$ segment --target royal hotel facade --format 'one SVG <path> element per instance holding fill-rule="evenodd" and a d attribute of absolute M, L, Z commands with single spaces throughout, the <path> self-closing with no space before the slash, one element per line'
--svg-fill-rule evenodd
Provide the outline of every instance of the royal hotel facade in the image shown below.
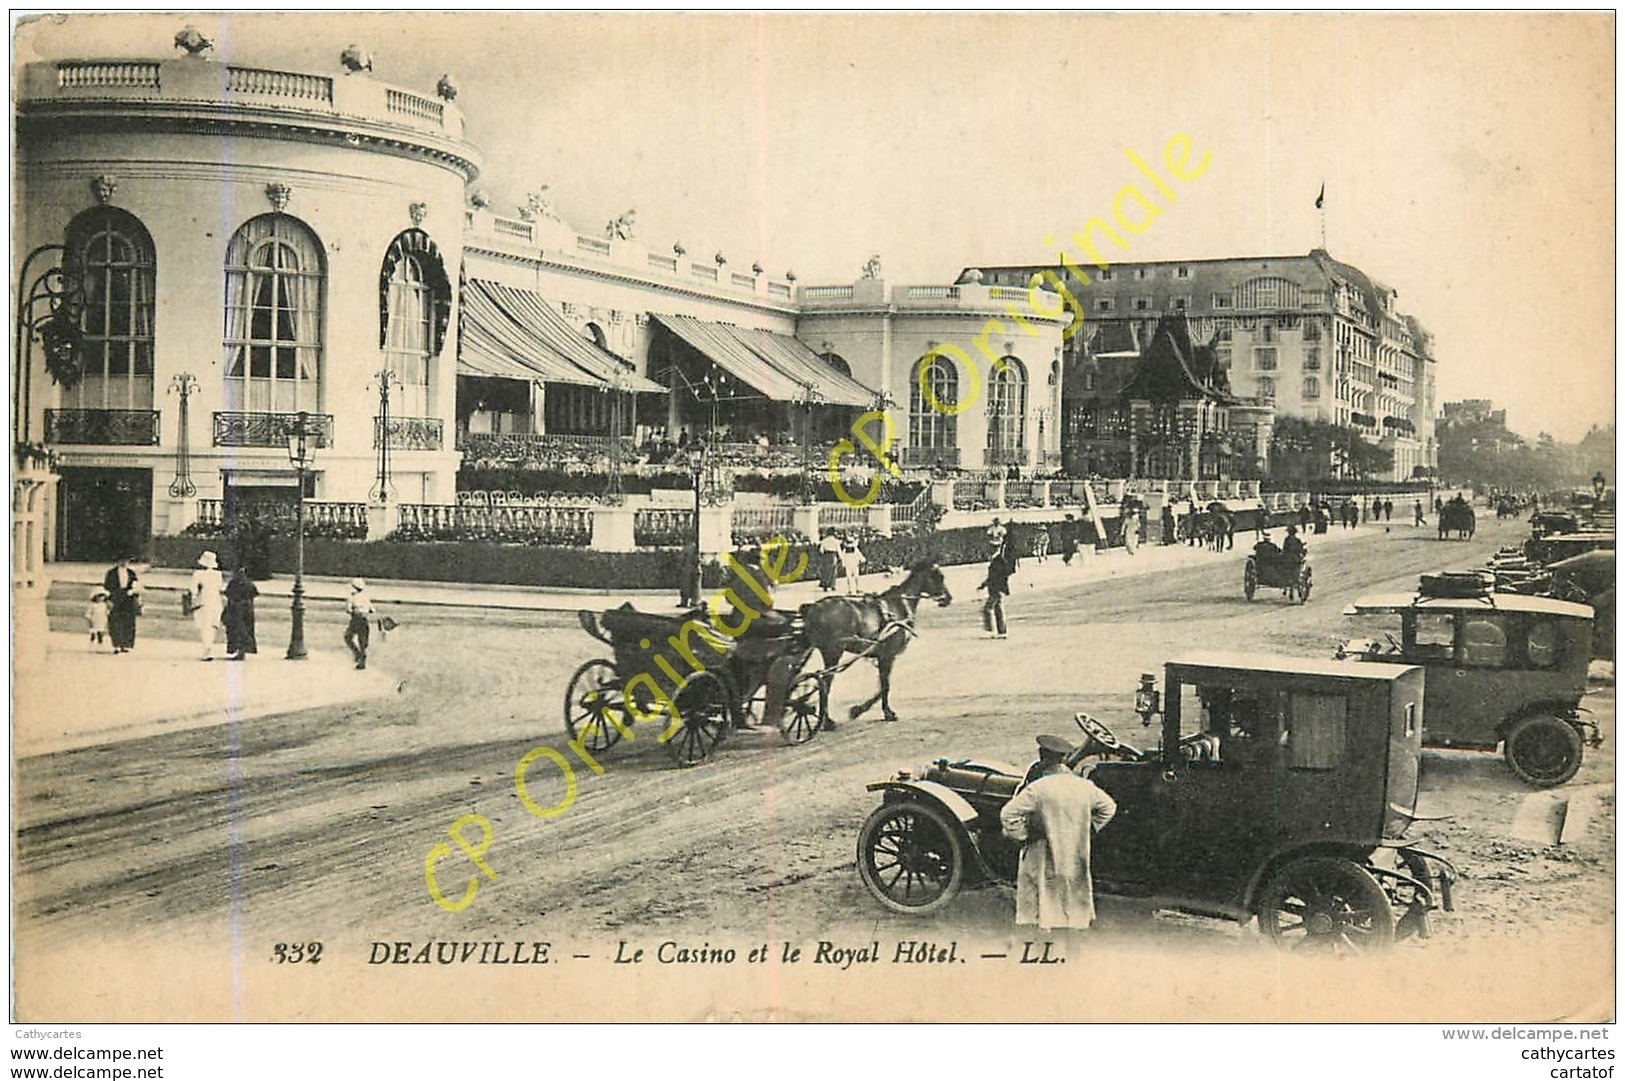
<path fill-rule="evenodd" d="M 1437 466 L 1434 340 L 1418 320 L 1400 310 L 1397 291 L 1319 249 L 1300 256 L 1154 262 L 1081 267 L 1086 282 L 1073 270 L 1039 265 L 979 268 L 981 280 L 1000 285 L 1026 284 L 1039 271 L 1055 272 L 1079 301 L 1089 325 L 1066 343 L 1067 364 L 1078 392 L 1063 407 L 1070 432 L 1104 359 L 1145 352 L 1163 315 L 1184 315 L 1193 340 L 1211 347 L 1228 377 L 1228 391 L 1251 406 L 1273 406 L 1275 416 L 1325 420 L 1357 428 L 1367 440 L 1394 452 L 1392 480 L 1409 479 L 1418 468 Z"/>
<path fill-rule="evenodd" d="M 463 462 L 578 455 L 617 431 L 629 442 L 696 438 L 716 428 L 727 447 L 797 450 L 834 441 L 862 411 L 884 407 L 895 420 L 898 456 L 906 465 L 1032 471 L 1062 465 L 1064 363 L 1084 357 L 1083 335 L 1063 343 L 1064 314 L 1046 316 L 1027 307 L 1029 270 L 1003 267 L 950 284 L 889 284 L 875 259 L 850 283 L 805 285 L 738 254 L 645 242 L 625 217 L 592 230 L 572 227 L 539 195 L 510 213 L 491 206 L 479 190 L 481 163 L 449 77 L 427 92 L 378 79 L 365 48 L 349 47 L 328 72 L 296 72 L 237 65 L 188 27 L 170 58 L 58 59 L 26 64 L 18 80 L 13 263 L 21 283 L 13 422 L 19 443 L 41 445 L 61 476 L 42 531 L 52 558 L 99 560 L 142 549 L 150 535 L 177 533 L 234 496 L 293 500 L 298 484 L 287 444 L 290 422 L 305 413 L 313 452 L 305 493 L 324 513 L 364 515 L 381 504 L 452 504 Z M 1366 425 L 1395 441 L 1397 473 L 1431 460 L 1431 356 L 1421 327 L 1392 308 L 1392 293 L 1320 255 L 1304 259 L 1126 266 L 1084 290 L 1091 320 L 1122 320 L 1149 339 L 1156 313 L 1187 306 L 1198 336 L 1211 332 L 1230 359 L 1232 392 L 1273 398 L 1279 407 Z M 1027 319 L 1020 333 L 986 333 L 1015 304 Z M 931 409 L 913 374 L 924 357 L 932 396 L 957 410 Z"/>

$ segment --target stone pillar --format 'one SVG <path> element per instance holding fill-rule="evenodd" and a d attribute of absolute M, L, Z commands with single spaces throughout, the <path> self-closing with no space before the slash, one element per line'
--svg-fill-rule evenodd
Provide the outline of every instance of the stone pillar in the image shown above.
<path fill-rule="evenodd" d="M 13 664 L 19 671 L 36 669 L 44 664 L 49 634 L 46 600 L 51 580 L 45 564 L 45 551 L 49 540 L 45 529 L 50 520 L 49 508 L 54 499 L 55 487 L 60 479 L 47 465 L 30 460 L 20 463 L 14 479 L 13 503 L 12 581 L 13 595 Z"/>
<path fill-rule="evenodd" d="M 816 542 L 819 538 L 818 523 L 818 514 L 819 508 L 817 504 L 801 504 L 794 507 L 792 527 L 793 531 Z"/>
<path fill-rule="evenodd" d="M 894 505 L 889 503 L 882 503 L 876 502 L 869 507 L 869 525 L 883 535 L 890 537 L 893 533 L 893 517 Z"/>
<path fill-rule="evenodd" d="M 592 546 L 595 550 L 609 552 L 625 552 L 635 550 L 635 507 L 622 505 L 602 505 L 593 507 Z"/>
<path fill-rule="evenodd" d="M 367 538 L 371 541 L 382 540 L 388 537 L 398 528 L 400 517 L 399 502 L 395 500 L 383 501 L 370 500 L 366 506 Z"/>
<path fill-rule="evenodd" d="M 702 505 L 700 509 L 699 539 L 702 556 L 712 556 L 733 550 L 732 535 L 732 501 L 712 505 Z"/>

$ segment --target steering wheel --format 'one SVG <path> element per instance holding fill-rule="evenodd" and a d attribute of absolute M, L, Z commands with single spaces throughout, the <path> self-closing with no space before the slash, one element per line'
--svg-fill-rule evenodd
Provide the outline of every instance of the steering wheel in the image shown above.
<path fill-rule="evenodd" d="M 1075 721 L 1085 734 L 1108 751 L 1120 754 L 1132 760 L 1139 760 L 1144 755 L 1139 750 L 1122 742 L 1103 722 L 1083 712 L 1076 712 L 1074 716 Z"/>
<path fill-rule="evenodd" d="M 1385 637 L 1391 648 L 1392 652 L 1399 654 L 1403 654 L 1403 647 L 1399 641 L 1395 639 L 1391 632 L 1384 632 Z"/>

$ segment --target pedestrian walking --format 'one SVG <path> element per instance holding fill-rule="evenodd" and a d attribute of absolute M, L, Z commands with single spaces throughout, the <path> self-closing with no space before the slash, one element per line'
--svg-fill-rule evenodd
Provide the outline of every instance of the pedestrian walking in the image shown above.
<path fill-rule="evenodd" d="M 999 814 L 1004 836 L 1023 845 L 1017 877 L 1015 923 L 1045 930 L 1086 930 L 1096 918 L 1091 869 L 1092 837 L 1111 822 L 1117 811 L 1115 800 L 1097 785 L 1068 768 L 1067 759 L 1074 749 L 1067 741 L 1054 735 L 1039 737 L 1039 760 L 1029 775 L 1034 778 L 1014 796 Z"/>
<path fill-rule="evenodd" d="M 832 592 L 836 588 L 841 556 L 841 542 L 834 530 L 825 530 L 819 544 L 820 562 L 820 587 L 825 592 Z"/>
<path fill-rule="evenodd" d="M 840 548 L 841 561 L 846 580 L 846 591 L 848 595 L 857 595 L 860 591 L 860 583 L 862 556 L 856 537 L 851 532 L 842 536 Z"/>
<path fill-rule="evenodd" d="M 248 654 L 257 653 L 257 636 L 255 618 L 255 599 L 259 592 L 240 559 L 227 581 L 224 596 L 223 622 L 225 629 L 227 660 L 240 661 Z"/>
<path fill-rule="evenodd" d="M 1385 521 L 1391 521 L 1393 510 L 1393 503 L 1392 499 L 1385 499 L 1383 502 L 1383 516 Z"/>
<path fill-rule="evenodd" d="M 1414 501 L 1414 526 L 1421 526 L 1426 524 L 1422 500 L 1419 498 Z"/>
<path fill-rule="evenodd" d="M 994 552 L 989 561 L 986 577 L 977 588 L 988 592 L 982 614 L 984 630 L 991 638 L 1003 639 L 1007 637 L 1007 629 L 1002 604 L 1003 598 L 1009 594 L 1009 579 L 1015 568 L 1006 548 L 1002 546 Z"/>
<path fill-rule="evenodd" d="M 1065 519 L 1060 528 L 1060 547 L 1063 565 L 1070 566 L 1078 550 L 1078 524 L 1074 515 L 1069 513 L 1065 515 Z"/>
<path fill-rule="evenodd" d="M 107 589 L 99 586 L 92 591 L 84 614 L 88 625 L 89 641 L 92 651 L 98 651 L 106 643 L 107 637 L 109 606 Z"/>
<path fill-rule="evenodd" d="M 1050 551 L 1051 539 L 1046 526 L 1039 525 L 1034 534 L 1032 542 L 1032 550 L 1037 563 L 1042 564 L 1046 561 Z"/>
<path fill-rule="evenodd" d="M 190 613 L 200 640 L 203 661 L 212 661 L 214 657 L 214 646 L 222 621 L 224 598 L 224 584 L 215 552 L 205 549 L 198 557 L 189 587 Z"/>
<path fill-rule="evenodd" d="M 137 622 L 142 610 L 142 586 L 133 566 L 136 556 L 130 555 L 123 558 L 105 574 L 103 584 L 109 595 L 108 632 L 115 655 L 133 650 L 137 634 Z"/>
<path fill-rule="evenodd" d="M 347 608 L 349 623 L 343 637 L 345 643 L 351 650 L 357 670 L 365 669 L 370 638 L 370 618 L 374 613 L 372 602 L 366 591 L 366 583 L 361 577 L 351 580 Z"/>

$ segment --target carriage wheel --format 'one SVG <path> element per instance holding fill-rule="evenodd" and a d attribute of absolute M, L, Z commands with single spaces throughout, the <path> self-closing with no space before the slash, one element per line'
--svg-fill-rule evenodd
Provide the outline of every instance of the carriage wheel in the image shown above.
<path fill-rule="evenodd" d="M 858 845 L 858 867 L 862 880 L 878 901 L 893 911 L 916 915 L 929 914 L 947 905 L 959 891 L 964 877 L 964 854 L 957 829 L 938 808 L 921 801 L 910 799 L 881 805 L 861 827 Z"/>
<path fill-rule="evenodd" d="M 797 745 L 807 742 L 818 733 L 821 721 L 819 707 L 821 684 L 820 676 L 814 674 L 801 675 L 791 687 L 778 725 L 780 733 L 788 744 Z"/>
<path fill-rule="evenodd" d="M 1258 907 L 1259 927 L 1270 940 L 1281 946 L 1343 954 L 1360 954 L 1384 948 L 1394 941 L 1395 921 L 1387 896 L 1370 872 L 1343 858 L 1313 857 L 1294 861 L 1280 871 L 1265 890 Z"/>
<path fill-rule="evenodd" d="M 1243 590 L 1247 600 L 1252 602 L 1258 585 L 1258 578 L 1256 566 L 1254 560 L 1249 558 L 1244 567 Z"/>
<path fill-rule="evenodd" d="M 708 759 L 724 735 L 731 718 L 730 689 L 717 672 L 703 671 L 691 676 L 675 699 L 681 722 L 679 730 L 667 743 L 676 764 L 683 767 L 699 764 Z"/>
<path fill-rule="evenodd" d="M 620 741 L 626 713 L 622 685 L 613 662 L 603 659 L 595 659 L 582 664 L 571 677 L 564 698 L 564 721 L 569 735 L 591 754 L 596 755 L 608 750 Z"/>
<path fill-rule="evenodd" d="M 1310 596 L 1312 584 L 1312 575 L 1311 568 L 1305 566 L 1301 568 L 1297 584 L 1297 599 L 1300 604 L 1306 604 Z"/>

